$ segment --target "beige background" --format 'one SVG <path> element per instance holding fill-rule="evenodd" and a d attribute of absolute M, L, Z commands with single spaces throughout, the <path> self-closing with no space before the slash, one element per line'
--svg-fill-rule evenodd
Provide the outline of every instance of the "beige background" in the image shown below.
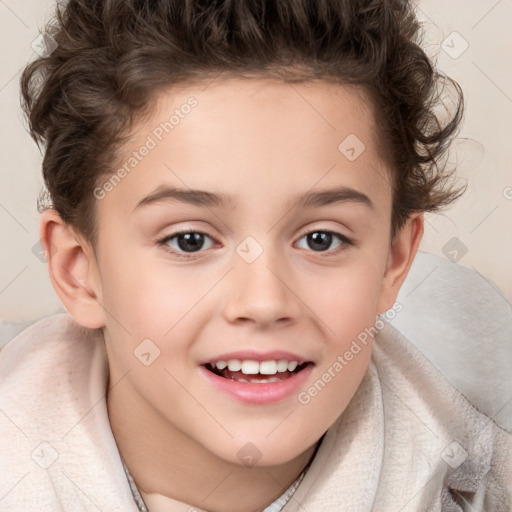
<path fill-rule="evenodd" d="M 456 79 L 462 86 L 466 99 L 466 114 L 461 132 L 452 152 L 452 159 L 458 163 L 458 174 L 468 180 L 468 190 L 464 198 L 444 214 L 427 216 L 426 231 L 421 250 L 437 254 L 477 270 L 490 286 L 499 286 L 507 300 L 512 300 L 512 141 L 512 37 L 509 25 L 512 14 L 512 0 L 444 0 L 427 0 L 419 2 L 418 15 L 425 24 L 427 39 L 425 46 L 429 54 L 437 56 L 440 69 Z M 19 104 L 19 78 L 21 69 L 35 54 L 31 47 L 52 8 L 53 0 L 0 0 L 0 238 L 0 320 L 9 321 L 35 319 L 61 310 L 61 304 L 51 286 L 45 264 L 32 252 L 38 241 L 38 216 L 35 200 L 43 184 L 40 175 L 41 155 L 25 130 Z"/>

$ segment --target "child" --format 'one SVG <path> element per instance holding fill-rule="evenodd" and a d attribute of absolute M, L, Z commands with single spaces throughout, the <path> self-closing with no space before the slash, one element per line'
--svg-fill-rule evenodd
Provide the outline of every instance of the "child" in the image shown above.
<path fill-rule="evenodd" d="M 462 117 L 462 93 L 453 81 L 458 100 L 453 116 L 444 123 L 435 116 L 442 79 L 417 43 L 418 24 L 407 1 L 283 0 L 278 1 L 69 0 L 47 31 L 52 50 L 28 66 L 22 76 L 22 94 L 33 137 L 45 146 L 43 172 L 50 202 L 41 214 L 41 240 L 46 250 L 51 281 L 68 313 L 40 321 L 0 352 L 0 405 L 6 419 L 2 437 L 0 510 L 209 511 L 221 512 L 276 511 L 511 510 L 511 436 L 471 406 L 385 318 L 401 306 L 394 302 L 417 252 L 423 232 L 423 213 L 445 207 L 463 192 L 448 186 L 450 174 L 440 163 Z"/>

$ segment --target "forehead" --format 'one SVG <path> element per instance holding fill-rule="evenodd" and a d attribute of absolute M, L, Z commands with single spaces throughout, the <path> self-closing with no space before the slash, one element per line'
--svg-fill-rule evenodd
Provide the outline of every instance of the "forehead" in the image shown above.
<path fill-rule="evenodd" d="M 319 81 L 300 83 L 287 83 L 281 80 L 264 78 L 229 78 L 171 88 L 159 94 L 151 114 L 136 126 L 132 136 L 121 152 L 120 166 L 127 163 L 134 151 L 151 142 L 151 150 L 130 170 L 129 175 L 113 193 L 125 205 L 135 206 L 143 195 L 150 193 L 158 184 L 167 183 L 198 189 L 222 190 L 228 196 L 239 196 L 242 188 L 252 193 L 243 198 L 245 205 L 251 196 L 261 202 L 262 195 L 269 199 L 289 192 L 290 198 L 316 186 L 320 188 L 341 184 L 360 189 L 377 200 L 387 201 L 390 191 L 388 173 L 379 152 L 375 118 L 371 101 L 362 88 Z"/>

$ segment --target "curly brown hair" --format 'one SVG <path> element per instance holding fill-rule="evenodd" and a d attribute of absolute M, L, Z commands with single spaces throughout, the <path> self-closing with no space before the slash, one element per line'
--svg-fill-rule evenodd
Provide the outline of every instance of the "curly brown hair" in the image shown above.
<path fill-rule="evenodd" d="M 97 235 L 93 189 L 106 176 L 113 173 L 113 156 L 127 138 L 134 123 L 150 110 L 158 92 L 177 84 L 198 81 L 220 75 L 275 77 L 292 83 L 318 79 L 362 86 L 373 100 L 380 140 L 385 141 L 386 157 L 390 166 L 393 197 L 391 231 L 392 237 L 412 213 L 438 210 L 454 201 L 465 189 L 453 187 L 453 171 L 448 171 L 443 158 L 462 118 L 463 96 L 459 84 L 437 71 L 420 46 L 420 25 L 410 2 L 405 0 L 70 0 L 57 6 L 56 16 L 44 29 L 57 45 L 53 52 L 37 59 L 25 68 L 21 78 L 22 103 L 32 136 L 44 149 L 43 174 L 46 187 L 39 199 L 39 210 L 50 207 L 94 245 Z M 442 103 L 439 85 L 452 84 L 456 93 L 455 110 L 443 124 L 437 112 Z"/>

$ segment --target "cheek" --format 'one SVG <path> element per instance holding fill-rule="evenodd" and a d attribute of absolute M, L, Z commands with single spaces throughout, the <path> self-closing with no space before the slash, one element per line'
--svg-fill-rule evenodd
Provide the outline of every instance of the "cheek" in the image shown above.
<path fill-rule="evenodd" d="M 104 259 L 102 271 L 103 293 L 104 307 L 116 317 L 108 319 L 111 324 L 117 321 L 126 325 L 126 329 L 130 332 L 135 331 L 147 336 L 154 335 L 162 336 L 186 311 L 187 304 L 193 300 L 193 287 L 186 286 L 183 279 L 178 279 L 178 271 L 172 272 L 165 268 L 158 270 L 159 262 L 150 262 L 141 251 L 126 251 L 130 254 L 116 254 L 113 249 L 110 257 Z"/>
<path fill-rule="evenodd" d="M 297 398 L 300 405 L 298 407 L 303 408 L 303 415 L 309 419 L 314 418 L 314 422 L 320 431 L 325 431 L 340 415 L 346 408 L 353 397 L 366 373 L 371 356 L 371 341 L 365 344 L 359 342 L 343 347 L 347 350 L 341 350 L 326 362 L 318 371 L 308 387 L 301 391 Z"/>
<path fill-rule="evenodd" d="M 317 417 L 319 424 L 327 425 L 333 422 L 346 407 L 357 389 L 366 372 L 371 356 L 372 341 L 375 332 L 378 296 L 382 277 L 382 266 L 385 261 L 385 253 L 379 254 L 375 251 L 368 250 L 366 255 L 363 251 L 355 264 L 337 270 L 337 275 L 332 275 L 327 288 L 327 281 L 322 294 L 320 289 L 313 297 L 317 309 L 322 312 L 322 320 L 330 328 L 326 330 L 327 340 L 322 364 L 318 367 L 313 382 L 299 397 L 299 403 Z"/>
<path fill-rule="evenodd" d="M 308 387 L 302 390 L 297 399 L 306 416 L 315 418 L 316 425 L 325 427 L 331 425 L 347 406 L 361 382 L 367 370 L 370 359 L 373 337 L 376 333 L 376 310 L 378 283 L 377 278 L 370 273 L 366 272 L 352 272 L 343 279 L 338 279 L 336 288 L 333 286 L 328 294 L 319 295 L 315 307 L 323 306 L 322 321 L 327 326 L 324 330 L 326 337 L 321 363 L 315 368 L 315 375 Z"/>
<path fill-rule="evenodd" d="M 373 325 L 375 321 L 381 278 L 380 268 L 374 262 L 367 265 L 362 261 L 354 265 L 350 265 L 345 268 L 341 267 L 323 278 L 321 283 L 317 282 L 314 288 L 310 282 L 305 283 L 306 289 L 314 290 L 308 293 L 308 304 L 321 320 L 329 337 L 338 340 L 346 340 L 355 336 L 366 327 Z"/>
<path fill-rule="evenodd" d="M 212 275 L 207 276 L 190 267 L 172 267 L 159 258 L 149 264 L 141 258 L 113 258 L 104 264 L 103 276 L 104 307 L 106 311 L 106 332 L 113 356 L 120 370 L 124 372 L 129 369 L 140 370 L 140 366 L 134 355 L 143 341 L 151 348 L 151 344 L 143 340 L 149 340 L 157 346 L 158 359 L 156 363 L 171 367 L 185 368 L 185 358 L 192 342 L 199 334 L 204 322 L 205 307 L 206 301 L 201 300 L 211 287 Z"/>

